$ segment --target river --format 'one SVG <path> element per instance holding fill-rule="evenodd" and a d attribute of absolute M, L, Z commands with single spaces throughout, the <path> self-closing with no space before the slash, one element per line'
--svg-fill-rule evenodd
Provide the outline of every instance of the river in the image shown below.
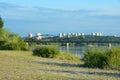
<path fill-rule="evenodd" d="M 58 49 L 63 52 L 68 52 L 74 54 L 74 55 L 79 57 L 82 58 L 83 58 L 84 54 L 83 56 L 84 51 L 88 49 L 88 47 L 83 46 L 85 47 L 77 46 L 68 46 L 70 47 L 62 46 L 58 46 Z"/>
<path fill-rule="evenodd" d="M 81 60 L 84 56 L 83 53 L 89 48 L 93 47 L 93 46 L 68 46 L 70 47 L 62 46 L 57 46 L 58 50 L 62 51 L 63 52 L 68 52 L 72 54 L 81 58 Z M 95 47 L 99 48 L 103 48 L 104 49 L 108 48 L 108 46 L 94 46 L 94 49 Z M 35 47 L 30 47 L 31 50 L 35 49 Z"/>
<path fill-rule="evenodd" d="M 76 56 L 80 57 L 82 59 L 84 56 L 84 52 L 88 49 L 93 47 L 93 46 L 91 45 L 87 45 L 89 46 L 68 46 L 70 47 L 62 46 L 58 46 L 58 48 L 60 51 L 67 52 L 74 54 Z M 94 46 L 95 49 L 96 48 L 108 49 L 110 47 L 106 46 Z"/>

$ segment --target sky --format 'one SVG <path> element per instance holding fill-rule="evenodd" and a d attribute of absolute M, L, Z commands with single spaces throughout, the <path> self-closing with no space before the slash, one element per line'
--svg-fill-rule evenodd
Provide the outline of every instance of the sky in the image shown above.
<path fill-rule="evenodd" d="M 9 29 L 13 32 L 20 34 L 22 36 L 27 36 L 28 33 L 33 33 L 34 35 L 38 32 L 42 33 L 43 34 L 51 34 L 56 35 L 59 33 L 80 33 L 84 32 L 86 34 L 90 34 L 93 32 L 101 32 L 105 35 L 119 35 L 120 37 L 120 0 L 0 0 L 0 15 L 3 19 L 4 23 L 4 27 Z"/>

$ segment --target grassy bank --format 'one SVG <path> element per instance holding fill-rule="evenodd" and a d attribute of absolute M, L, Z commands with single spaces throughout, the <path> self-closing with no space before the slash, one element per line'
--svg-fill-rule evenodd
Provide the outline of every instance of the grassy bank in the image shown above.
<path fill-rule="evenodd" d="M 65 57 L 63 52 L 61 55 L 61 57 L 59 57 L 52 59 L 41 58 L 36 56 L 32 56 L 32 52 L 30 51 L 24 52 L 26 51 L 0 51 L 0 80 L 107 80 L 105 79 L 112 80 L 119 80 L 120 78 L 120 72 L 111 70 L 106 70 L 96 69 L 84 68 L 82 65 L 84 64 L 81 62 L 77 60 L 79 59 L 74 59 L 73 57 L 69 58 L 67 57 L 67 60 L 66 57 Z M 65 54 L 68 56 L 70 54 Z"/>

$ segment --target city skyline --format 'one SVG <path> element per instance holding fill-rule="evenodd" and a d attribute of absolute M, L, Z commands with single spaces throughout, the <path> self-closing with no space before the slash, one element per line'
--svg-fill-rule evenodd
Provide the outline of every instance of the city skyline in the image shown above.
<path fill-rule="evenodd" d="M 106 35 L 120 35 L 120 8 L 120 1 L 118 0 L 108 0 L 110 1 L 102 0 L 97 0 L 99 1 L 93 0 L 43 0 L 36 0 L 38 1 L 30 0 L 25 0 L 27 1 L 19 0 L 0 0 L 0 15 L 3 19 L 5 25 L 4 26 L 4 27 L 9 29 L 13 32 L 20 34 L 22 36 L 28 36 L 26 35 L 30 32 L 33 33 L 33 34 L 37 32 L 54 34 L 63 33 L 67 33 L 71 32 L 75 33 L 80 32 L 84 32 L 85 34 L 89 34 L 93 32 L 98 33 L 96 32 L 101 32 L 105 34 Z"/>
<path fill-rule="evenodd" d="M 28 35 L 24 37 L 28 37 L 29 35 L 29 37 L 42 36 L 69 36 L 67 35 L 73 36 L 77 36 L 75 37 L 80 36 L 90 35 L 93 36 L 107 36 L 102 33 L 103 32 L 98 32 L 96 33 L 92 32 L 88 34 L 86 34 L 82 32 L 80 33 L 81 32 L 73 33 L 72 32 L 66 33 L 59 33 L 55 35 L 47 33 L 48 34 L 44 33 L 36 32 L 35 34 L 31 33 L 28 33 Z M 118 36 L 116 35 L 111 35 L 114 36 Z"/>

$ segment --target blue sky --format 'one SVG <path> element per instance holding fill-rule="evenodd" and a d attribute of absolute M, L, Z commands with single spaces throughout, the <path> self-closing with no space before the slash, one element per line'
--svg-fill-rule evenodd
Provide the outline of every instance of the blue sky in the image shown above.
<path fill-rule="evenodd" d="M 10 30 L 19 34 L 22 36 L 28 36 L 26 35 L 30 32 L 34 34 L 37 32 L 40 32 L 44 34 L 48 33 L 53 34 L 57 34 L 61 32 L 63 33 L 74 32 L 74 33 L 79 32 L 86 32 L 84 33 L 89 34 L 92 32 L 101 32 L 106 35 L 120 35 L 120 0 L 0 0 L 0 15 L 2 16 L 5 23 L 5 28 L 9 28 Z"/>

